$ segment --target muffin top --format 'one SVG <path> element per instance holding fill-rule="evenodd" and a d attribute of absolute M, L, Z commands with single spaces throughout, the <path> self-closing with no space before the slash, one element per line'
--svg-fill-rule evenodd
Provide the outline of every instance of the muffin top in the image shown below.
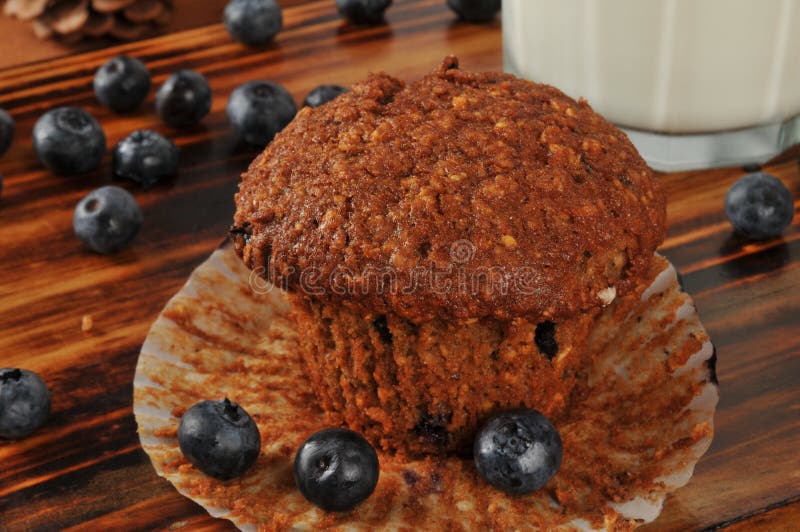
<path fill-rule="evenodd" d="M 432 319 L 512 318 L 554 319 L 603 305 L 636 286 L 665 235 L 665 194 L 625 134 L 594 112 L 584 100 L 575 101 L 554 88 L 499 73 L 470 73 L 458 69 L 458 59 L 448 56 L 439 68 L 419 81 L 406 84 L 381 72 L 353 86 L 351 91 L 320 107 L 303 109 L 252 163 L 240 184 L 232 236 L 237 252 L 251 269 L 285 289 L 302 292 L 315 299 L 341 303 L 374 314 L 393 312 L 415 323 Z"/>

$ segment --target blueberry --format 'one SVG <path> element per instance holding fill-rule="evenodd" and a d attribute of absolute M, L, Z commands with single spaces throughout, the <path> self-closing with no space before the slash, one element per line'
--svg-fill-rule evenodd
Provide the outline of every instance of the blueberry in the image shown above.
<path fill-rule="evenodd" d="M 453 438 L 447 427 L 452 422 L 452 412 L 438 413 L 433 415 L 425 411 L 412 429 L 419 442 L 432 447 L 444 447 L 453 442 Z"/>
<path fill-rule="evenodd" d="M 178 169 L 179 155 L 178 149 L 173 142 L 158 133 L 148 130 L 139 130 L 132 133 L 116 145 L 113 151 L 113 170 L 116 177 L 133 180 L 145 186 L 150 186 L 167 177 L 175 175 Z"/>
<path fill-rule="evenodd" d="M 562 443 L 558 432 L 545 416 L 533 409 L 522 409 L 497 415 L 490 419 L 481 429 L 476 437 L 474 445 L 474 459 L 479 473 L 493 486 L 510 494 L 519 495 L 530 493 L 544 486 L 555 474 L 560 466 L 562 458 Z"/>
<path fill-rule="evenodd" d="M 119 56 L 109 60 L 98 69 L 95 74 L 93 84 L 95 94 L 99 102 L 117 112 L 130 111 L 140 106 L 145 100 L 150 89 L 151 83 L 150 73 L 143 63 L 137 59 L 126 56 Z"/>
<path fill-rule="evenodd" d="M 12 144 L 15 133 L 15 122 L 11 116 L 4 109 L 0 109 L 0 155 L 3 155 L 9 148 Z"/>
<path fill-rule="evenodd" d="M 747 238 L 756 239 L 764 239 L 780 236 L 784 230 L 790 225 L 794 215 L 794 206 L 791 194 L 781 181 L 771 175 L 759 172 L 747 175 L 735 182 L 728 191 L 725 200 L 725 212 L 730 222 L 736 230 Z"/>
<path fill-rule="evenodd" d="M 22 369 L 2 368 L 0 372 L 0 437 L 8 439 L 19 439 L 25 437 L 44 424 L 49 415 L 51 407 L 50 395 L 46 384 L 36 373 Z"/>
<path fill-rule="evenodd" d="M 350 430 L 339 428 L 321 430 L 307 439 L 298 450 L 294 464 L 295 480 L 300 491 L 310 502 L 326 511 L 344 511 L 352 509 L 368 498 L 374 490 L 379 476 L 379 464 L 377 454 L 371 445 L 360 435 Z"/>
<path fill-rule="evenodd" d="M 73 228 L 76 235 L 85 245 L 100 254 L 108 254 L 119 250 L 126 246 L 137 234 L 142 224 L 143 218 L 142 211 L 133 196 L 124 189 L 114 186 L 105 186 L 92 191 L 79 202 L 74 212 L 73 219 Z"/>
<path fill-rule="evenodd" d="M 340 14 L 355 24 L 371 25 L 383 22 L 385 10 L 391 5 L 392 0 L 336 0 L 337 7 Z"/>
<path fill-rule="evenodd" d="M 337 85 L 320 85 L 309 92 L 304 101 L 304 105 L 310 107 L 316 107 L 334 99 L 344 93 L 348 92 L 347 88 Z"/>
<path fill-rule="evenodd" d="M 550 361 L 557 355 L 559 347 L 555 337 L 556 331 L 556 324 L 548 320 L 538 323 L 536 326 L 534 340 L 540 353 L 544 354 Z"/>
<path fill-rule="evenodd" d="M 376 330 L 381 340 L 384 344 L 391 345 L 393 342 L 393 335 L 388 325 L 387 319 L 385 315 L 381 315 L 372 321 L 373 326 Z"/>
<path fill-rule="evenodd" d="M 261 147 L 269 143 L 277 133 L 285 127 L 293 118 L 298 110 L 289 92 L 278 84 L 266 81 L 250 81 L 236 88 L 230 96 L 227 106 L 227 116 L 235 132 L 248 143 Z"/>
<path fill-rule="evenodd" d="M 282 28 L 282 10 L 279 4 L 274 0 L 232 0 L 226 6 L 224 12 L 224 26 L 232 38 L 249 46 L 261 46 L 270 42 Z"/>
<path fill-rule="evenodd" d="M 212 96 L 210 87 L 205 77 L 193 70 L 182 70 L 170 76 L 159 89 L 156 95 L 156 110 L 163 121 L 170 126 L 178 128 L 189 127 L 199 122 L 211 110 Z"/>
<path fill-rule="evenodd" d="M 61 107 L 45 113 L 36 123 L 33 130 L 33 146 L 39 161 L 57 174 L 66 175 L 74 175 L 86 173 L 95 169 L 100 165 L 106 149 L 106 137 L 100 125 L 91 114 L 81 109 L 70 107 Z"/>
<path fill-rule="evenodd" d="M 182 417 L 178 431 L 178 440 L 181 451 L 193 465 L 208 475 L 221 480 L 229 480 L 241 475 L 253 465 L 260 452 L 261 440 L 258 428 L 248 413 L 238 405 L 226 398 L 222 401 L 201 401 L 190 408 Z"/>
<path fill-rule="evenodd" d="M 501 9 L 501 0 L 447 0 L 448 6 L 462 19 L 468 22 L 475 23 L 480 23 L 487 22 L 493 19 L 498 11 Z"/>

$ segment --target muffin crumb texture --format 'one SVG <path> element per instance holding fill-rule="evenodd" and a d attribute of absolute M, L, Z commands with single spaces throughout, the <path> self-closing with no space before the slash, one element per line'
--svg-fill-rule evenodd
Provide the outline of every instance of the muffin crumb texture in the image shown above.
<path fill-rule="evenodd" d="M 314 302 L 298 296 L 291 296 L 293 322 L 305 333 L 297 339 L 300 353 L 304 359 L 307 377 L 331 425 L 344 425 L 362 434 L 381 450 L 416 455 L 455 454 L 470 457 L 475 433 L 490 416 L 500 411 L 527 406 L 535 408 L 557 422 L 562 419 L 574 387 L 585 379 L 585 369 L 592 363 L 586 352 L 586 340 L 596 322 L 597 313 L 583 313 L 557 324 L 549 321 L 534 323 L 521 318 L 505 322 L 489 318 L 464 322 L 431 321 L 416 325 L 395 315 L 364 315 L 339 306 Z M 638 300 L 639 293 L 631 293 L 624 300 Z"/>
<path fill-rule="evenodd" d="M 433 73 L 408 85 L 383 73 L 373 75 L 327 105 L 304 109 L 252 164 L 241 183 L 232 233 L 236 249 L 248 265 L 282 287 L 313 293 L 315 300 L 342 302 L 355 310 L 377 315 L 390 313 L 414 322 L 492 317 L 502 320 L 560 318 L 605 305 L 610 286 L 621 297 L 635 288 L 665 234 L 665 196 L 651 172 L 624 134 L 593 111 L 585 101 L 575 101 L 554 88 L 498 73 L 470 73 L 458 69 L 457 59 L 449 57 Z M 374 272 L 388 272 L 388 283 L 378 283 Z M 506 289 L 498 289 L 485 279 L 499 280 Z"/>

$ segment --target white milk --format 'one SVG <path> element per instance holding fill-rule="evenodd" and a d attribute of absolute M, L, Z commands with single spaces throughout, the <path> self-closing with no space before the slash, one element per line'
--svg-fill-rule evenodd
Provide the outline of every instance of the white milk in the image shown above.
<path fill-rule="evenodd" d="M 556 86 L 572 97 L 584 97 L 599 112 L 615 123 L 629 128 L 666 133 L 693 133 L 723 131 L 782 121 L 800 113 L 800 0 L 504 0 L 502 6 L 505 69 L 523 77 Z"/>

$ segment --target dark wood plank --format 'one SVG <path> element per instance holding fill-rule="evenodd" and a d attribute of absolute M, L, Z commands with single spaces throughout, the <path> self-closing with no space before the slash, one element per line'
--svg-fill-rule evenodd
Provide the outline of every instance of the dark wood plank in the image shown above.
<path fill-rule="evenodd" d="M 731 523 L 726 523 L 720 528 L 724 528 L 728 532 L 748 532 L 754 530 L 768 530 L 772 532 L 793 532 L 797 530 L 800 522 L 800 500 L 795 499 L 793 502 L 777 506 L 756 514 Z"/>
<path fill-rule="evenodd" d="M 715 438 L 708 453 L 700 462 L 691 483 L 668 499 L 663 515 L 650 527 L 654 530 L 693 530 L 717 525 L 798 495 L 800 458 L 796 451 L 800 436 L 800 419 L 791 413 L 800 399 L 797 383 L 800 367 L 800 346 L 796 333 L 800 324 L 800 299 L 796 296 L 800 283 L 800 217 L 796 217 L 784 238 L 755 244 L 739 241 L 732 233 L 722 210 L 726 189 L 744 173 L 740 168 L 729 168 L 710 171 L 662 175 L 670 195 L 669 216 L 671 227 L 662 251 L 682 272 L 687 290 L 692 293 L 703 321 L 717 347 L 721 399 L 717 410 Z M 785 182 L 796 198 L 800 198 L 800 177 L 796 159 L 765 168 Z"/>
<path fill-rule="evenodd" d="M 224 107 L 231 90 L 244 81 L 265 77 L 285 84 L 299 102 L 310 88 L 322 82 L 351 83 L 370 71 L 385 70 L 406 78 L 416 78 L 433 68 L 448 52 L 459 55 L 465 68 L 477 70 L 502 68 L 499 21 L 484 27 L 457 23 L 440 0 L 396 1 L 385 27 L 355 28 L 342 24 L 331 1 L 318 0 L 286 7 L 284 31 L 273 46 L 252 51 L 230 41 L 219 23 L 166 36 L 0 70 L 0 106 L 9 110 L 18 121 L 18 139 L 0 163 L 5 182 L 0 208 L 0 365 L 28 367 L 41 373 L 52 387 L 54 414 L 47 427 L 23 442 L 0 442 L 0 529 L 22 530 L 89 529 L 230 529 L 225 522 L 214 520 L 156 476 L 137 442 L 131 408 L 132 381 L 138 350 L 154 317 L 191 271 L 221 241 L 230 222 L 238 176 L 257 152 L 236 144 L 225 122 Z M 718 349 L 722 399 L 717 413 L 717 437 L 689 485 L 670 498 L 653 530 L 697 530 L 753 515 L 800 494 L 799 425 L 796 408 L 799 403 L 800 330 L 800 222 L 797 218 L 781 240 L 748 245 L 733 238 L 721 207 L 726 189 L 743 171 L 737 168 L 661 175 L 670 196 L 670 233 L 662 251 L 678 266 Z M 101 120 L 111 145 L 132 130 L 147 127 L 169 134 L 182 148 L 182 170 L 176 179 L 146 191 L 122 183 L 136 195 L 145 212 L 145 226 L 132 247 L 113 257 L 98 257 L 82 249 L 70 231 L 75 202 L 92 188 L 111 182 L 109 162 L 91 175 L 69 179 L 55 177 L 37 165 L 30 147 L 30 131 L 42 111 L 60 104 L 86 107 Z M 215 94 L 212 112 L 194 131 L 176 132 L 161 125 L 153 113 L 152 96 L 143 110 L 124 116 L 114 115 L 96 104 L 90 86 L 93 70 L 109 57 L 124 52 L 142 58 L 152 70 L 156 85 L 177 68 L 195 68 L 208 76 Z M 800 172 L 794 158 L 767 167 L 800 199 Z M 767 510 L 770 526 L 796 522 L 796 502 L 787 510 Z M 80 329 L 82 315 L 91 313 L 95 326 L 88 334 Z"/>

